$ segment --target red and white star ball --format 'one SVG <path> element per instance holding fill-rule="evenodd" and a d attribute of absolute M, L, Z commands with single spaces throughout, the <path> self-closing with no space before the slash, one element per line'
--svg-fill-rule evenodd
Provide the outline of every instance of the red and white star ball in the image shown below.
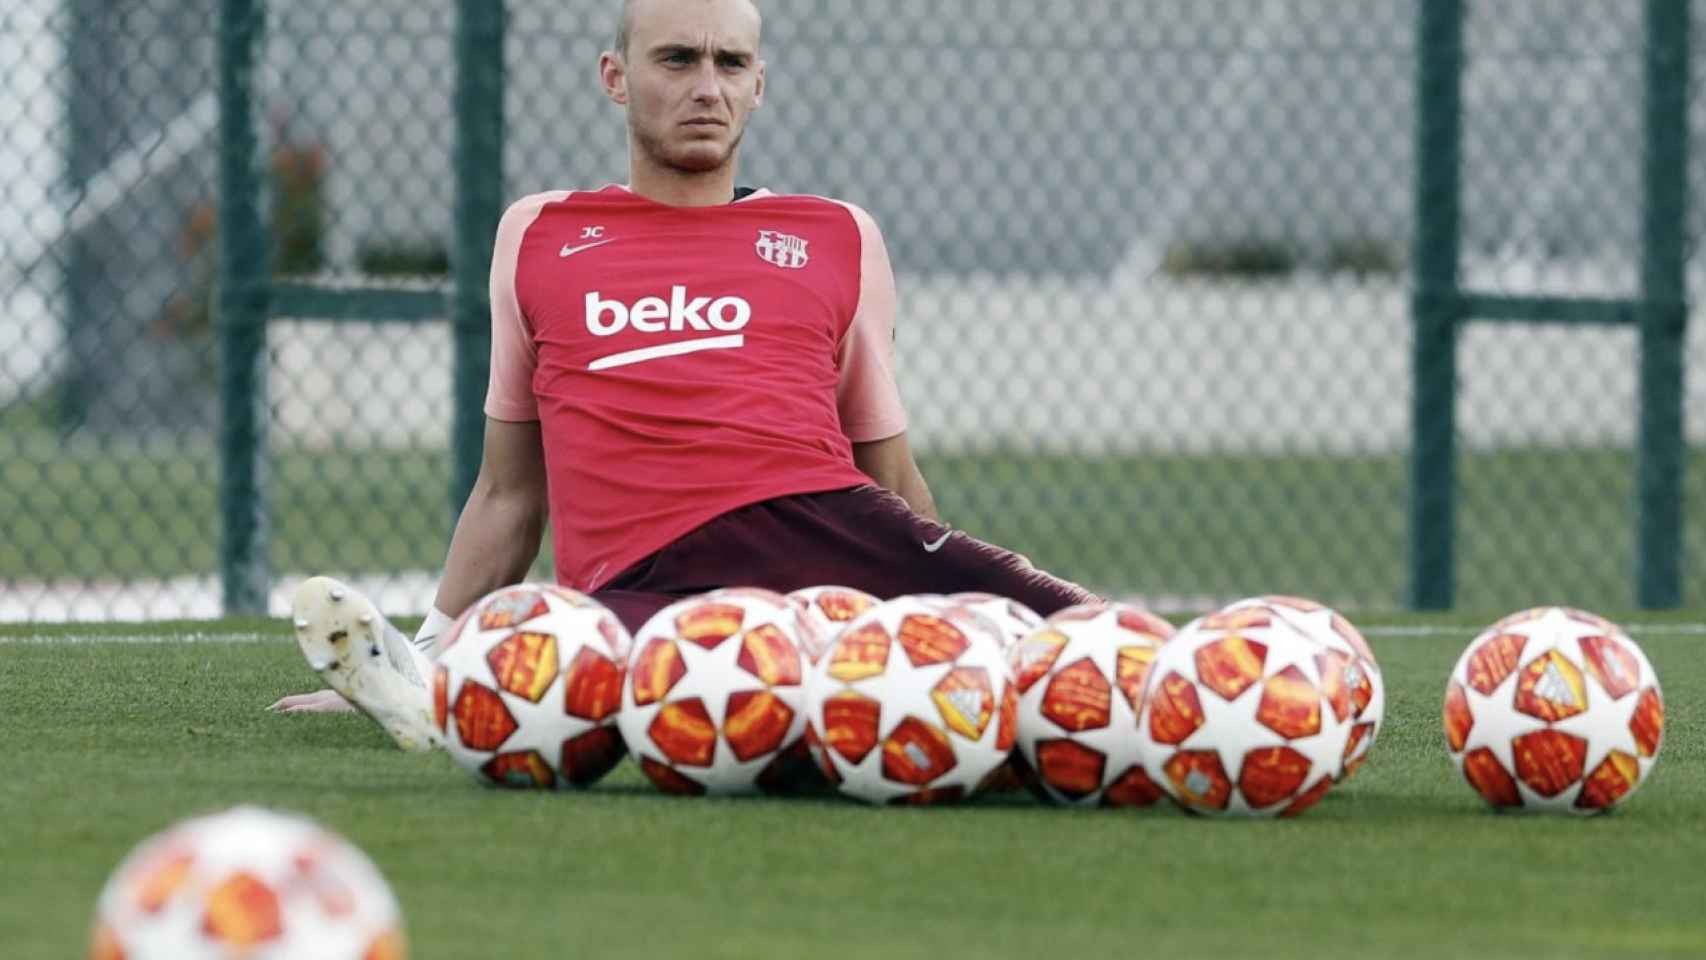
<path fill-rule="evenodd" d="M 986 592 L 960 592 L 946 596 L 946 600 L 964 607 L 988 619 L 999 631 L 1004 650 L 1009 650 L 1028 634 L 1042 626 L 1043 618 L 1025 605 L 1009 598 Z M 1018 766 L 1024 762 L 1011 756 L 1008 761 L 991 774 L 980 787 L 980 791 L 992 793 L 1015 792 L 1024 789 L 1026 785 L 1024 777 Z"/>
<path fill-rule="evenodd" d="M 679 794 L 726 794 L 789 789 L 795 748 L 802 752 L 805 663 L 795 640 L 796 608 L 783 594 L 754 588 L 728 588 L 673 603 L 656 613 L 637 633 L 618 720 L 622 734 L 644 773 L 661 791 Z"/>
<path fill-rule="evenodd" d="M 1008 650 L 1008 657 L 1019 695 L 1017 750 L 1031 774 L 1026 778 L 1045 799 L 1063 805 L 1150 806 L 1166 795 L 1144 771 L 1139 754 L 1137 719 L 1151 662 L 1175 630 L 1170 623 L 1143 609 L 1119 603 L 1077 605 L 1058 611 Z"/>
<path fill-rule="evenodd" d="M 253 807 L 239 807 L 221 813 L 185 820 L 144 841 L 114 870 L 98 900 L 89 954 L 90 960 L 403 960 L 407 953 L 397 902 L 377 868 L 358 848 L 307 819 Z"/>
<path fill-rule="evenodd" d="M 493 591 L 458 618 L 439 640 L 432 690 L 434 717 L 451 758 L 481 781 L 503 786 L 543 789 L 590 786 L 620 762 L 626 751 L 615 723 L 631 638 L 612 612 L 587 596 L 555 585 L 522 584 Z"/>
<path fill-rule="evenodd" d="M 1526 610 L 1500 620 L 1471 641 L 1454 668 L 1446 688 L 1443 717 L 1448 752 L 1470 786 L 1496 809 L 1594 814 L 1607 810 L 1631 797 L 1655 765 L 1663 737 L 1664 705 L 1657 678 L 1641 648 L 1619 626 L 1593 614 L 1561 606 Z"/>
<path fill-rule="evenodd" d="M 799 648 L 809 663 L 815 665 L 846 624 L 881 601 L 876 597 L 854 588 L 832 585 L 821 585 L 796 590 L 786 595 L 796 605 L 799 623 L 797 634 Z"/>
<path fill-rule="evenodd" d="M 982 592 L 962 592 L 948 595 L 949 600 L 966 607 L 987 618 L 997 626 L 1001 632 L 1004 648 L 1009 647 L 1043 625 L 1044 618 L 1023 604 L 1009 598 Z"/>
<path fill-rule="evenodd" d="M 997 626 L 967 608 L 939 597 L 900 597 L 879 605 L 850 623 L 816 667 L 807 689 L 808 741 L 822 769 L 844 794 L 875 804 L 948 802 L 968 797 L 1008 758 L 1016 733 L 1016 692 L 1010 682 Z"/>
<path fill-rule="evenodd" d="M 1279 595 L 1269 595 L 1238 601 L 1224 609 L 1232 610 L 1259 606 L 1286 620 L 1327 651 L 1324 669 L 1339 671 L 1345 697 L 1334 699 L 1333 709 L 1340 718 L 1349 717 L 1351 724 L 1340 782 L 1349 779 L 1364 762 L 1377 739 L 1384 717 L 1384 685 L 1382 673 L 1372 650 L 1361 633 L 1347 618 L 1325 605 L 1309 599 Z"/>
<path fill-rule="evenodd" d="M 1340 773 L 1351 722 L 1336 715 L 1333 704 L 1345 697 L 1340 673 L 1323 669 L 1323 649 L 1284 619 L 1264 608 L 1219 611 L 1185 626 L 1162 647 L 1151 665 L 1138 725 L 1140 752 L 1148 775 L 1189 812 L 1220 816 L 1292 816 L 1307 810 L 1329 790 Z"/>

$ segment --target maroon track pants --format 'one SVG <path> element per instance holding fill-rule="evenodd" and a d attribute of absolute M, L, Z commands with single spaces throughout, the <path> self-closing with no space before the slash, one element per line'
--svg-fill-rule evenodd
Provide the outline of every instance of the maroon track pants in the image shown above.
<path fill-rule="evenodd" d="M 710 521 L 623 571 L 593 595 L 613 610 L 630 631 L 637 631 L 652 614 L 676 600 L 724 586 L 757 586 L 781 592 L 825 584 L 854 587 L 884 599 L 906 594 L 980 591 L 1012 598 L 1045 616 L 1067 606 L 1099 599 L 1080 586 L 1040 571 L 1018 555 L 916 514 L 897 494 L 870 485 L 842 490 L 780 497 L 737 508 Z"/>

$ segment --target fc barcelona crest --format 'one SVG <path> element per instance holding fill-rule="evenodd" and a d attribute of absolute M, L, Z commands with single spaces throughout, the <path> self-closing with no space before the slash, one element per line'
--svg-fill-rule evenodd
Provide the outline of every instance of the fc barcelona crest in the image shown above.
<path fill-rule="evenodd" d="M 807 241 L 802 238 L 768 230 L 760 230 L 755 246 L 758 255 L 767 262 L 782 268 L 797 269 L 804 267 L 809 259 L 806 249 Z"/>

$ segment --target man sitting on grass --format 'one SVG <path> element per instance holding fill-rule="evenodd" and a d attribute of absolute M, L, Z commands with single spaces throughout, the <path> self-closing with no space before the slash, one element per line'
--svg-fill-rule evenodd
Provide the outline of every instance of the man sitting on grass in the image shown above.
<path fill-rule="evenodd" d="M 1094 598 L 1080 587 L 1038 571 L 1020 556 L 943 526 L 911 452 L 893 372 L 894 281 L 880 229 L 866 211 L 838 200 L 735 187 L 739 147 L 748 118 L 764 99 L 765 65 L 759 57 L 761 17 L 753 0 L 626 0 L 614 47 L 598 60 L 603 90 L 627 114 L 630 166 L 628 185 L 530 195 L 508 208 L 497 231 L 490 286 L 493 338 L 482 467 L 452 538 L 434 607 L 411 645 L 368 601 L 335 581 L 315 577 L 297 590 L 293 611 L 299 642 L 332 691 L 283 698 L 275 710 L 346 709 L 346 698 L 373 715 L 406 747 L 433 744 L 422 653 L 457 613 L 493 589 L 521 580 L 540 547 L 544 519 L 551 518 L 557 579 L 608 604 L 631 631 L 676 599 L 730 584 L 784 590 L 833 582 L 887 598 L 906 593 L 980 591 L 1010 597 L 1043 614 Z"/>

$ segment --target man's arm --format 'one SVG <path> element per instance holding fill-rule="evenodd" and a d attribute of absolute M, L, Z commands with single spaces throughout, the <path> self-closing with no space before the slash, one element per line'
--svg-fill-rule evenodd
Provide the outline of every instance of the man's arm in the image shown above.
<path fill-rule="evenodd" d="M 540 547 L 547 512 L 545 467 L 539 421 L 511 422 L 487 418 L 485 430 L 482 463 L 473 488 L 454 531 L 434 605 L 453 619 L 489 591 L 523 580 Z"/>
<path fill-rule="evenodd" d="M 857 467 L 879 485 L 899 495 L 915 512 L 932 520 L 939 520 L 931 492 L 914 459 L 905 431 L 893 436 L 871 442 L 856 442 L 852 444 L 854 461 Z"/>
<path fill-rule="evenodd" d="M 836 398 L 843 431 L 851 443 L 855 465 L 876 483 L 900 496 L 914 512 L 933 520 L 939 520 L 931 493 L 913 457 L 905 430 L 907 421 L 894 377 L 894 323 L 897 298 L 892 270 L 880 230 L 867 212 L 851 203 L 846 205 L 859 232 L 859 293 L 853 315 L 838 347 L 837 362 L 840 372 Z"/>

